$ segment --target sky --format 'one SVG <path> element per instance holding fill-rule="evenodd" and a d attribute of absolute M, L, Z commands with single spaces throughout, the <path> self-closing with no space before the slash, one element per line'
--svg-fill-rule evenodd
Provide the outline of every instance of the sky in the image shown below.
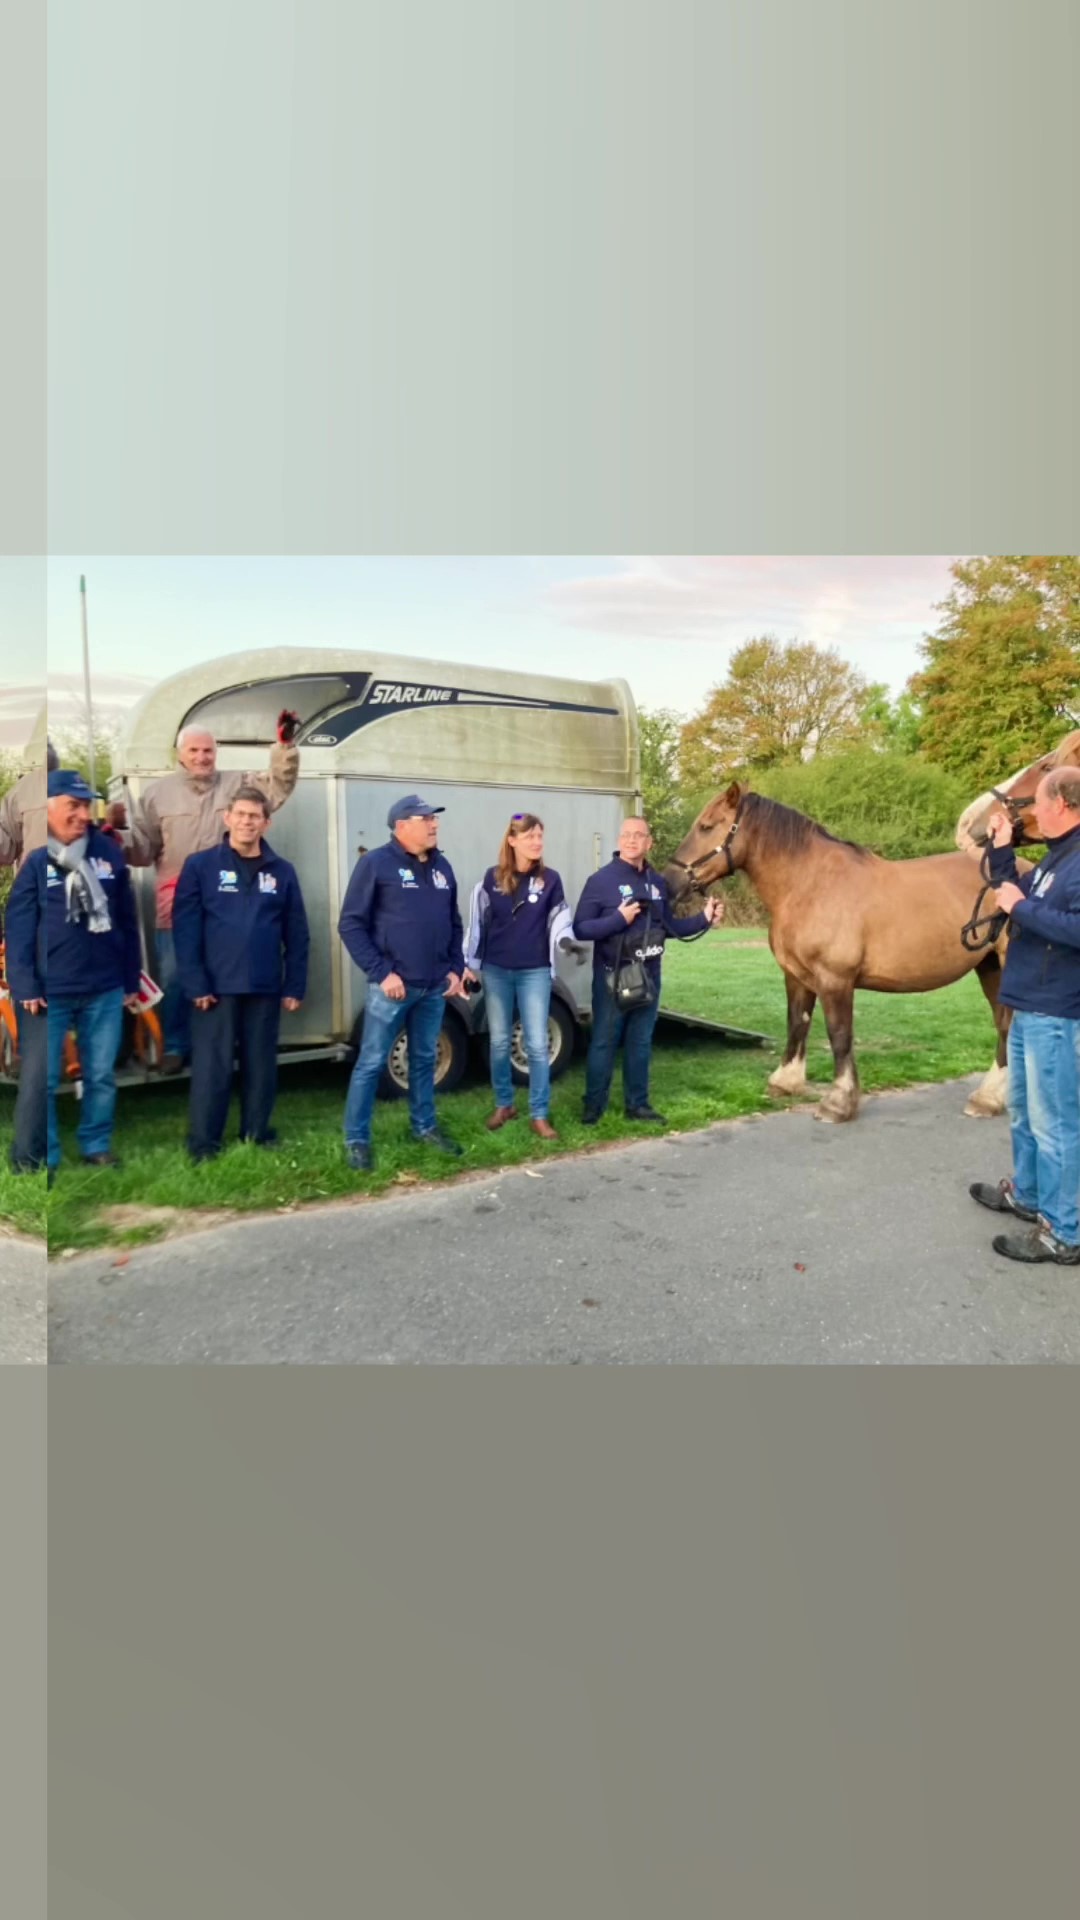
<path fill-rule="evenodd" d="M 764 634 L 834 647 L 866 676 L 898 691 L 920 663 L 917 644 L 937 623 L 936 607 L 948 590 L 950 557 L 667 557 L 663 556 L 135 558 L 53 556 L 47 564 L 47 607 L 43 610 L 40 562 L 4 562 L 0 568 L 0 748 L 23 745 L 41 697 L 36 638 L 47 623 L 50 712 L 60 724 L 77 716 L 82 667 L 78 576 L 85 571 L 94 699 L 106 720 L 116 720 L 159 678 L 214 656 L 264 646 L 373 648 L 449 662 L 523 667 L 573 677 L 626 677 L 640 706 L 670 708 L 687 717 L 725 675 L 730 654 L 745 640 Z"/>

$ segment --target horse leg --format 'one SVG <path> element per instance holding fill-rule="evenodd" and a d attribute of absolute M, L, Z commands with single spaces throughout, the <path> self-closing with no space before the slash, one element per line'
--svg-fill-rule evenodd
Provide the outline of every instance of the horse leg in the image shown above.
<path fill-rule="evenodd" d="M 1003 967 L 997 952 L 992 950 L 977 967 L 976 973 L 994 1018 L 998 1039 L 995 1062 L 963 1109 L 967 1117 L 995 1117 L 1005 1112 L 1007 1077 L 1006 1057 L 1008 1028 L 1011 1020 L 1011 1009 L 1002 1005 L 998 999 Z"/>
<path fill-rule="evenodd" d="M 814 1117 L 823 1121 L 844 1122 L 853 1119 L 857 1114 L 859 1102 L 859 1086 L 853 1050 L 853 1021 L 854 991 L 851 987 L 820 994 L 835 1065 L 834 1083 L 814 1110 Z"/>
<path fill-rule="evenodd" d="M 811 1019 L 816 1001 L 816 994 L 800 985 L 790 973 L 785 972 L 788 1018 L 786 1047 L 781 1064 L 768 1079 L 767 1085 L 770 1092 L 794 1096 L 806 1090 L 806 1052 Z"/>

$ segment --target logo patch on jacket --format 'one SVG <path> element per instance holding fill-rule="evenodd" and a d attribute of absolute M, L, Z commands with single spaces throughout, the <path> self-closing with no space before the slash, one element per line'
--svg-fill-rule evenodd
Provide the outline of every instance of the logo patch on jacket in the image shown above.
<path fill-rule="evenodd" d="M 258 878 L 259 892 L 273 894 L 277 893 L 277 876 L 271 872 L 260 871 Z"/>
<path fill-rule="evenodd" d="M 659 889 L 656 885 L 650 885 L 650 892 L 651 898 L 657 901 L 661 901 L 661 893 Z"/>
<path fill-rule="evenodd" d="M 219 874 L 219 891 L 226 891 L 233 892 L 237 891 L 237 876 L 234 870 L 220 869 Z"/>
<path fill-rule="evenodd" d="M 61 885 L 63 877 L 60 871 L 50 865 L 47 871 L 47 886 L 50 887 Z"/>
<path fill-rule="evenodd" d="M 104 880 L 113 880 L 114 870 L 110 862 L 101 857 L 93 857 L 90 863 L 93 870 L 98 877 Z"/>
<path fill-rule="evenodd" d="M 433 873 L 432 877 L 434 886 L 441 890 L 448 890 L 448 882 L 445 875 L 441 871 L 436 869 Z"/>
<path fill-rule="evenodd" d="M 1039 897 L 1044 896 L 1051 886 L 1055 878 L 1055 872 L 1051 871 L 1045 875 L 1037 876 L 1037 884 L 1033 884 L 1032 892 Z"/>
<path fill-rule="evenodd" d="M 632 886 L 626 883 L 619 883 L 619 892 L 625 898 L 630 898 L 633 894 L 633 890 Z"/>
<path fill-rule="evenodd" d="M 404 888 L 414 888 L 418 885 L 412 870 L 406 867 L 400 867 L 398 870 L 401 881 Z"/>

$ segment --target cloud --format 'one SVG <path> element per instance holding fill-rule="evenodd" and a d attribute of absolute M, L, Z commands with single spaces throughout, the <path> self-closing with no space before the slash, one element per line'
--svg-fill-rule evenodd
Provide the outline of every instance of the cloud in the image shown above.
<path fill-rule="evenodd" d="M 96 671 L 91 685 L 95 717 L 99 725 L 108 728 L 116 725 L 156 682 L 148 677 Z M 50 726 L 60 731 L 85 723 L 85 709 L 82 675 L 55 673 L 49 677 L 48 697 Z"/>
<path fill-rule="evenodd" d="M 24 683 L 4 686 L 0 689 L 0 751 L 21 753 L 30 737 L 44 698 L 44 688 L 41 684 Z"/>
<path fill-rule="evenodd" d="M 783 640 L 796 638 L 849 651 L 868 641 L 904 640 L 907 644 L 935 626 L 935 605 L 949 589 L 949 559 L 937 556 L 651 557 L 625 558 L 618 573 L 580 577 L 552 585 L 544 596 L 544 606 L 566 625 L 630 639 L 696 641 L 734 645 L 757 634 L 774 633 Z"/>

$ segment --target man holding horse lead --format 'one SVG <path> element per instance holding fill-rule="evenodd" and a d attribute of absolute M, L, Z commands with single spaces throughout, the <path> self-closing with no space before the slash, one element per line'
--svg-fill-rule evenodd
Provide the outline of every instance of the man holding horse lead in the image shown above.
<path fill-rule="evenodd" d="M 978 1203 L 1030 1223 L 1029 1229 L 995 1236 L 993 1250 L 1016 1261 L 1080 1265 L 1080 771 L 1060 766 L 1041 778 L 1034 799 L 1035 831 L 1049 851 L 1032 871 L 1020 876 L 1012 847 L 1013 821 L 1003 809 L 991 814 L 990 872 L 998 907 L 1011 916 L 1011 929 L 999 998 L 1014 1011 L 1008 1037 L 1008 1101 L 1014 1164 L 1013 1178 L 995 1186 L 979 1182 L 969 1189 Z"/>
<path fill-rule="evenodd" d="M 649 1103 L 649 1081 L 652 1040 L 659 1009 L 662 953 L 666 937 L 688 939 L 721 922 L 723 903 L 710 896 L 703 912 L 684 918 L 674 918 L 666 880 L 647 863 L 652 840 L 647 822 L 640 817 L 624 820 L 614 858 L 590 877 L 579 900 L 573 928 L 576 939 L 593 942 L 592 1032 L 587 1060 L 583 1123 L 594 1126 L 606 1110 L 617 1052 L 622 1044 L 624 1108 L 627 1119 L 664 1125 L 667 1121 Z M 628 967 L 635 975 L 632 991 L 623 985 Z"/>

